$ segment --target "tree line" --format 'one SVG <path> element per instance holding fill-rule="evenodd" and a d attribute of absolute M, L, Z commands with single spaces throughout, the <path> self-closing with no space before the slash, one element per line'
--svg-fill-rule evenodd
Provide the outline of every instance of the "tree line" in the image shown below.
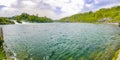
<path fill-rule="evenodd" d="M 14 22 L 9 20 L 5 17 L 0 17 L 0 24 L 3 24 L 1 25 L 6 24 L 14 24 Z"/>
<path fill-rule="evenodd" d="M 38 15 L 30 15 L 26 13 L 22 13 L 21 15 L 17 15 L 12 17 L 0 17 L 0 24 L 14 24 L 13 20 L 15 20 L 19 23 L 22 23 L 22 21 L 30 22 L 41 23 L 53 22 L 53 20 L 49 18 L 45 17 L 47 16 L 43 17 L 39 17 Z"/>
<path fill-rule="evenodd" d="M 26 13 L 21 13 L 23 14 L 11 17 L 11 19 L 17 20 L 17 22 L 21 23 L 21 21 L 34 22 L 41 23 L 52 22 L 52 19 L 45 17 L 38 17 L 38 15 L 30 15 Z"/>
<path fill-rule="evenodd" d="M 91 12 L 80 13 L 67 17 L 63 18 L 57 21 L 62 22 L 69 22 L 67 21 L 72 22 L 80 22 L 93 23 L 99 22 L 100 20 L 103 21 L 101 20 L 106 20 L 109 22 L 120 22 L 120 6 L 114 6 L 116 7 L 109 8 L 105 8 L 99 9 L 99 10 L 94 12 L 90 11 Z M 108 20 L 108 19 L 109 19 L 110 20 Z"/>

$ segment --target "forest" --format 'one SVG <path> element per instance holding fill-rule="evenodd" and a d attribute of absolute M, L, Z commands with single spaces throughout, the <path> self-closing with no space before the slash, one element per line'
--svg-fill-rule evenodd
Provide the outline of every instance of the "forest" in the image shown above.
<path fill-rule="evenodd" d="M 14 24 L 14 21 L 12 20 L 16 20 L 18 23 L 22 23 L 22 21 L 34 23 L 34 22 L 37 23 L 42 23 L 53 22 L 53 20 L 49 18 L 45 17 L 38 17 L 38 15 L 30 15 L 26 13 L 22 13 L 21 15 L 17 15 L 12 17 L 0 17 L 0 24 L 4 24 L 2 25 L 7 24 Z"/>
<path fill-rule="evenodd" d="M 21 15 L 14 16 L 9 19 L 12 19 L 17 20 L 18 23 L 21 23 L 21 21 L 31 22 L 42 23 L 52 22 L 52 19 L 45 17 L 38 17 L 38 15 L 30 15 L 26 13 L 22 13 Z"/>
<path fill-rule="evenodd" d="M 14 24 L 14 22 L 7 19 L 7 17 L 0 17 L 0 23 L 1 25 L 10 24 Z"/>
<path fill-rule="evenodd" d="M 83 13 L 79 13 L 71 16 L 62 18 L 63 19 L 57 20 L 60 22 L 81 22 L 90 23 L 103 22 L 107 22 L 114 23 L 112 22 L 116 23 L 114 22 L 120 22 L 120 6 L 114 6 L 116 7 L 108 8 L 103 8 L 98 10 L 94 12 L 91 11 Z"/>

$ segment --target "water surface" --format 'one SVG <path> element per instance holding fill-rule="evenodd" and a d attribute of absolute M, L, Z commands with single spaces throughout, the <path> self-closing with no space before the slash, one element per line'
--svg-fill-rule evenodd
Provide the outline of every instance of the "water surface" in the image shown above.
<path fill-rule="evenodd" d="M 15 58 L 19 60 L 110 60 L 114 54 L 114 53 L 118 48 L 119 50 L 120 43 L 119 33 L 120 35 L 120 29 L 118 26 L 103 24 L 96 24 L 78 23 L 43 23 L 39 24 L 33 24 L 15 25 L 7 25 L 3 26 L 4 34 L 4 41 L 5 39 L 4 46 L 5 50 L 9 59 Z"/>

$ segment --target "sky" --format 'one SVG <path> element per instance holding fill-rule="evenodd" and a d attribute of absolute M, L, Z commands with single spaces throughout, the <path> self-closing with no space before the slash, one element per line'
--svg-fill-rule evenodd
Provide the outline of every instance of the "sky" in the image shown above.
<path fill-rule="evenodd" d="M 86 12 L 91 11 L 95 11 L 101 8 L 106 8 L 114 6 L 120 5 L 120 0 L 0 0 L 0 16 L 7 17 L 12 17 L 10 16 L 18 15 L 22 13 L 27 13 L 33 15 L 31 14 L 37 15 L 41 17 L 46 16 L 53 19 L 58 19 L 68 16 L 74 15 L 74 14 Z"/>

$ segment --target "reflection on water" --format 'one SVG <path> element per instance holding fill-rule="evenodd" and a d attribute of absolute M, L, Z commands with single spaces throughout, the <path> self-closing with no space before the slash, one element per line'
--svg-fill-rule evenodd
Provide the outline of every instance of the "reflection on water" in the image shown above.
<path fill-rule="evenodd" d="M 7 46 L 5 49 L 9 59 L 13 59 L 15 58 L 19 60 L 110 60 L 112 57 L 114 53 L 118 48 L 120 44 L 119 36 L 120 32 L 120 28 L 116 26 L 111 25 L 99 24 L 91 24 L 73 23 L 46 23 L 42 24 L 38 24 L 20 25 L 7 25 L 3 27 L 4 31 L 4 37 L 5 41 L 4 46 Z"/>

